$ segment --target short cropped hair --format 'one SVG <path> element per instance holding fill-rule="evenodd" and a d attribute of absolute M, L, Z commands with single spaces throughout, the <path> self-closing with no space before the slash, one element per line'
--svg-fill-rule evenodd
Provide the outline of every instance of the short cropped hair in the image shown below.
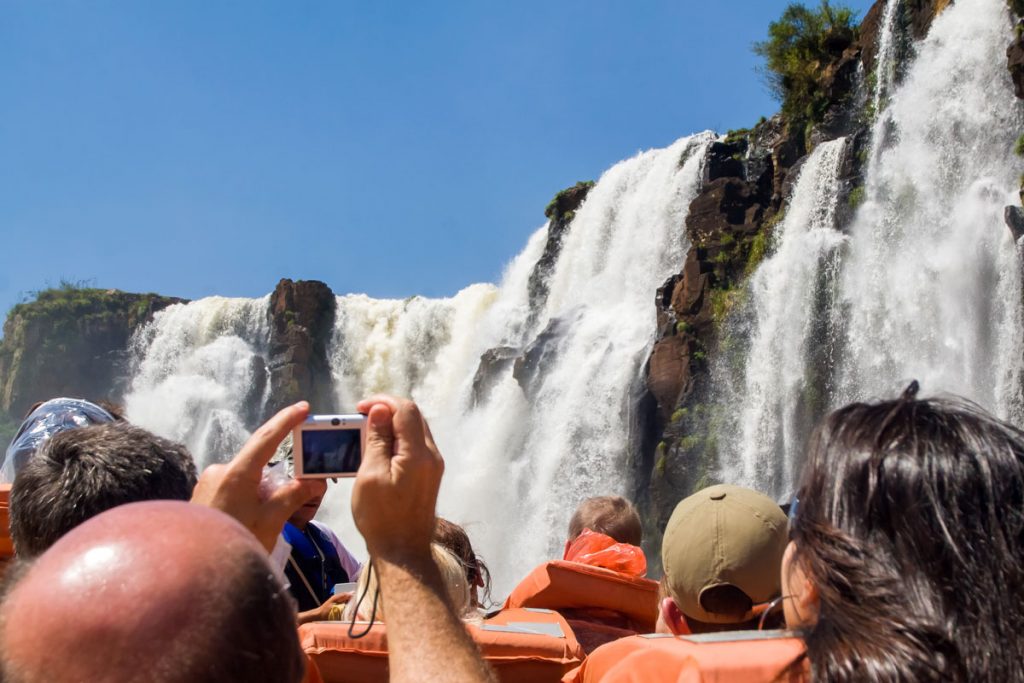
<path fill-rule="evenodd" d="M 576 510 L 569 524 L 568 540 L 574 540 L 586 529 L 607 535 L 618 542 L 640 546 L 643 536 L 642 525 L 638 512 L 630 502 L 620 496 L 603 496 L 586 499 Z"/>
<path fill-rule="evenodd" d="M 10 532 L 17 554 L 24 558 L 37 557 L 71 529 L 101 512 L 126 503 L 160 499 L 189 500 L 197 480 L 196 468 L 190 453 L 183 445 L 158 437 L 147 431 L 126 423 L 109 423 L 72 429 L 56 434 L 42 445 L 36 455 L 23 466 L 11 488 L 10 513 Z"/>

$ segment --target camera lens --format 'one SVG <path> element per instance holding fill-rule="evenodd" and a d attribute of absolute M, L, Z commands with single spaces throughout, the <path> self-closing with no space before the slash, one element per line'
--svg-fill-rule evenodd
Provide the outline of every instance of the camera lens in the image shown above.
<path fill-rule="evenodd" d="M 334 418 L 331 420 L 331 424 L 334 426 L 338 426 L 340 423 L 340 419 L 338 418 Z"/>

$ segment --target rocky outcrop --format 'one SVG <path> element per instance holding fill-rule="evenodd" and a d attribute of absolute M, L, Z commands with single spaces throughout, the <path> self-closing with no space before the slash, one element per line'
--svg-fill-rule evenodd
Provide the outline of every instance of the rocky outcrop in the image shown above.
<path fill-rule="evenodd" d="M 578 182 L 573 186 L 558 192 L 545 209 L 545 215 L 549 220 L 547 236 L 544 251 L 531 273 L 528 283 L 531 316 L 536 316 L 544 308 L 549 292 L 549 279 L 560 254 L 563 241 L 576 212 L 594 185 L 593 181 Z M 537 321 L 532 317 L 525 327 L 530 328 Z"/>
<path fill-rule="evenodd" d="M 554 351 L 554 344 L 561 335 L 564 328 L 564 321 L 553 320 L 532 341 L 514 340 L 524 346 L 502 346 L 490 349 L 482 354 L 472 383 L 472 399 L 474 404 L 480 403 L 510 369 L 522 389 L 528 394 L 534 390 L 535 384 Z M 557 193 L 545 209 L 545 215 L 549 220 L 544 250 L 531 272 L 527 286 L 530 313 L 522 329 L 532 330 L 537 323 L 537 316 L 542 313 L 549 293 L 549 281 L 561 251 L 563 242 L 577 211 L 594 185 L 594 181 L 582 181 Z"/>
<path fill-rule="evenodd" d="M 0 409 L 18 422 L 32 403 L 57 396 L 70 396 L 119 401 L 127 380 L 127 360 L 129 343 L 135 331 L 150 321 L 156 312 L 168 306 L 186 300 L 152 294 L 133 294 L 119 291 L 66 286 L 39 292 L 34 301 L 17 305 L 10 312 L 4 325 L 4 337 L 0 344 Z"/>
<path fill-rule="evenodd" d="M 267 366 L 269 387 L 269 398 L 264 409 L 263 420 L 286 406 L 299 400 L 308 400 L 314 412 L 332 412 L 336 409 L 327 350 L 334 324 L 336 305 L 335 295 L 327 285 L 318 281 L 296 281 L 281 279 L 271 296 L 269 309 L 270 337 Z"/>

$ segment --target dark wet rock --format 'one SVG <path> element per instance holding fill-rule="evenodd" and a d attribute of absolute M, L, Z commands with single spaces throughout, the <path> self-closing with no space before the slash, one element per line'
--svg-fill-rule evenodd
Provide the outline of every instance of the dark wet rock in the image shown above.
<path fill-rule="evenodd" d="M 1015 242 L 1020 240 L 1024 235 L 1024 207 L 1010 205 L 1005 207 L 1004 216 L 1006 224 L 1009 228 Z"/>
<path fill-rule="evenodd" d="M 263 414 L 263 420 L 286 406 L 299 400 L 308 400 L 314 412 L 330 412 L 350 407 L 336 407 L 327 351 L 334 325 L 336 302 L 335 295 L 327 285 L 318 281 L 296 281 L 281 279 L 271 296 L 268 313 L 270 325 L 270 340 L 268 352 L 269 395 Z"/>
<path fill-rule="evenodd" d="M 483 402 L 492 390 L 510 370 L 513 364 L 520 354 L 520 350 L 514 347 L 502 346 L 487 350 L 481 356 L 472 384 L 472 401 L 474 405 Z"/>
<path fill-rule="evenodd" d="M 528 329 L 532 327 L 545 304 L 549 293 L 548 281 L 557 263 L 565 236 L 577 211 L 594 185 L 593 181 L 578 182 L 573 186 L 558 192 L 545 209 L 545 215 L 549 220 L 547 237 L 542 254 L 530 275 L 528 286 L 530 309 L 530 317 L 525 326 Z"/>
<path fill-rule="evenodd" d="M 547 369 L 555 360 L 559 352 L 559 344 L 576 320 L 577 314 L 570 314 L 569 316 L 552 319 L 546 326 L 515 360 L 513 364 L 513 375 L 527 396 L 533 396 L 539 388 Z"/>

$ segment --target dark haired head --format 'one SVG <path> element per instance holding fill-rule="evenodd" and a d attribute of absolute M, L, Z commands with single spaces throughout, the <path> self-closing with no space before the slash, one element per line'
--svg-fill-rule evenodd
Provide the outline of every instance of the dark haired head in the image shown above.
<path fill-rule="evenodd" d="M 570 521 L 567 540 L 572 541 L 580 535 L 585 528 L 607 535 L 618 542 L 639 546 L 642 542 L 643 533 L 641 520 L 634 506 L 627 500 L 619 496 L 602 496 L 587 499 L 580 504 Z"/>
<path fill-rule="evenodd" d="M 126 503 L 160 499 L 189 500 L 197 478 L 195 464 L 185 446 L 158 437 L 143 429 L 124 423 L 108 423 L 63 431 L 48 439 L 34 456 L 25 463 L 11 488 L 10 526 L 12 539 L 19 556 L 27 558 L 39 555 L 66 533 L 84 521 L 106 510 Z"/>
<path fill-rule="evenodd" d="M 836 681 L 985 680 L 1024 680 L 1024 476 L 1024 433 L 961 399 L 916 399 L 916 381 L 899 400 L 849 405 L 828 415 L 812 436 L 792 526 L 793 560 L 784 564 L 784 585 L 797 567 L 817 593 L 817 620 L 804 633 L 814 680 Z"/>

